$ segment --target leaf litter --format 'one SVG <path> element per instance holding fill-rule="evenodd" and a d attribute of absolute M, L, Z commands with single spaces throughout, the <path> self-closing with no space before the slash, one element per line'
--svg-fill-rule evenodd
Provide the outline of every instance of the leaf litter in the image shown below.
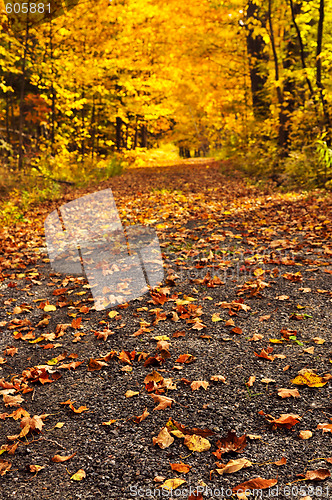
<path fill-rule="evenodd" d="M 155 483 L 154 477 L 162 477 L 166 488 L 180 488 L 187 480 L 178 476 L 190 474 L 190 484 L 222 485 L 226 475 L 235 495 L 242 487 L 266 489 L 303 479 L 307 486 L 313 481 L 328 484 L 330 468 L 310 468 L 311 462 L 326 453 L 327 464 L 332 413 L 329 398 L 331 363 L 328 347 L 331 328 L 331 261 L 328 252 L 320 253 L 320 247 L 330 249 L 331 201 L 328 197 L 266 193 L 222 177 L 215 163 L 208 166 L 186 166 L 180 174 L 173 169 L 167 170 L 168 198 L 150 188 L 166 181 L 165 170 L 127 173 L 127 179 L 135 179 L 142 209 L 122 178 L 107 181 L 117 197 L 117 204 L 125 222 L 154 224 L 160 217 L 156 208 L 162 205 L 164 226 L 159 235 L 165 266 L 165 280 L 161 288 L 148 293 L 142 300 L 118 306 L 115 311 L 96 313 L 84 279 L 51 273 L 45 253 L 36 253 L 28 242 L 33 241 L 35 250 L 44 246 L 40 221 L 49 213 L 49 206 L 40 207 L 39 221 L 35 218 L 32 225 L 4 229 L 0 245 L 0 270 L 2 310 L 0 329 L 3 336 L 0 381 L 3 398 L 1 460 L 0 469 L 8 492 L 15 490 L 14 479 L 23 484 L 27 481 L 21 467 L 34 473 L 32 487 L 37 498 L 43 498 L 47 489 L 60 482 L 59 469 L 62 461 L 71 464 L 66 485 L 68 494 L 91 492 L 105 494 L 112 486 L 119 499 L 127 500 L 129 485 Z M 243 259 L 242 270 L 236 278 L 236 255 Z M 226 191 L 215 189 L 219 182 L 229 187 Z M 304 454 L 300 445 L 304 439 L 308 445 Z M 66 498 L 63 489 L 56 498 Z M 176 194 L 179 188 L 184 190 L 185 196 Z"/>

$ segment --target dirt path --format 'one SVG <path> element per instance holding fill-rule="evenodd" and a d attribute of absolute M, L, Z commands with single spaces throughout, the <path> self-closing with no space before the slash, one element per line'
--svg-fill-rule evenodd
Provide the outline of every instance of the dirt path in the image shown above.
<path fill-rule="evenodd" d="M 246 498 L 235 488 L 244 483 L 243 489 L 256 490 L 256 498 L 329 498 L 331 489 L 331 372 L 332 246 L 331 241 L 332 199 L 319 192 L 310 196 L 293 193 L 262 192 L 246 185 L 238 175 L 227 179 L 221 175 L 217 162 L 148 169 L 131 170 L 98 186 L 98 190 L 111 187 L 123 224 L 148 224 L 157 230 L 163 256 L 165 277 L 161 288 L 114 310 L 95 311 L 86 279 L 53 273 L 48 262 L 43 231 L 44 218 L 58 206 L 87 193 L 83 190 L 69 191 L 61 200 L 44 204 L 28 214 L 26 224 L 2 231 L 0 258 L 1 406 L 1 499 L 118 499 L 167 497 L 167 488 L 176 488 L 167 498 Z M 63 462 L 51 461 L 57 455 L 72 457 Z"/>

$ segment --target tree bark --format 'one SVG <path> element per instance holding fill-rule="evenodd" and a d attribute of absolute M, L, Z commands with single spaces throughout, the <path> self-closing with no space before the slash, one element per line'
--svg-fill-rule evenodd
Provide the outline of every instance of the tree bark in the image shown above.
<path fill-rule="evenodd" d="M 250 27 L 250 19 L 258 20 L 264 27 L 266 23 L 264 17 L 259 11 L 258 6 L 251 0 L 249 0 L 246 13 L 248 30 L 247 31 L 247 48 L 251 85 L 253 108 L 254 115 L 257 120 L 264 120 L 270 115 L 270 100 L 266 91 L 265 86 L 268 76 L 267 65 L 269 58 L 268 53 L 264 50 L 266 45 L 261 35 L 255 37 L 253 33 L 254 32 L 253 27 Z"/>
<path fill-rule="evenodd" d="M 281 87 L 281 83 L 279 75 L 279 65 L 277 53 L 272 22 L 272 0 L 269 0 L 268 5 L 268 17 L 271 43 L 273 55 L 275 72 L 275 78 L 277 94 L 278 101 L 279 107 L 279 122 L 278 141 L 280 149 L 279 154 L 282 157 L 287 155 L 286 148 L 287 144 L 286 126 L 287 128 L 287 117 L 284 111 L 283 106 L 284 99 Z"/>
<path fill-rule="evenodd" d="M 317 36 L 316 61 L 316 83 L 319 90 L 325 121 L 325 123 L 329 130 L 329 134 L 328 141 L 330 146 L 332 138 L 331 135 L 331 120 L 328 109 L 328 104 L 325 97 L 325 90 L 324 86 L 322 82 L 322 69 L 321 58 L 323 35 L 325 8 L 324 0 L 320 0 L 319 15 L 318 29 Z"/>
<path fill-rule="evenodd" d="M 22 64 L 22 80 L 20 93 L 19 110 L 19 139 L 18 162 L 18 167 L 21 171 L 23 167 L 23 138 L 24 116 L 23 112 L 24 100 L 25 89 L 26 77 L 26 62 L 28 49 L 29 33 L 29 14 L 27 18 L 25 34 L 24 50 Z"/>
<path fill-rule="evenodd" d="M 120 117 L 116 117 L 116 147 L 119 152 L 121 150 L 122 142 L 122 120 Z"/>

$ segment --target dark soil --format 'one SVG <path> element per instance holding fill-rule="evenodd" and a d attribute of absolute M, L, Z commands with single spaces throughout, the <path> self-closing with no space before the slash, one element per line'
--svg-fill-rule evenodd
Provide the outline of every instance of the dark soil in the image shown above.
<path fill-rule="evenodd" d="M 317 481 L 303 480 L 308 470 L 332 469 L 331 433 L 316 428 L 318 424 L 332 422 L 331 381 L 326 375 L 331 373 L 332 291 L 331 198 L 318 191 L 310 195 L 263 192 L 248 186 L 240 179 L 228 179 L 219 174 L 219 165 L 187 164 L 172 168 L 132 170 L 91 190 L 112 188 L 123 224 L 146 223 L 157 229 L 163 255 L 165 274 L 162 291 L 168 299 L 163 305 L 157 302 L 156 290 L 130 302 L 127 307 L 115 307 L 118 317 L 111 319 L 106 311 L 95 311 L 85 278 L 55 274 L 49 265 L 43 234 L 43 221 L 49 212 L 67 201 L 83 195 L 85 191 L 68 191 L 63 199 L 45 204 L 26 214 L 27 223 L 11 228 L 3 228 L 0 250 L 0 293 L 1 355 L 6 362 L 0 365 L 2 380 L 7 382 L 22 377 L 23 370 L 45 364 L 62 375 L 51 383 L 27 382 L 34 391 L 19 394 L 25 399 L 20 406 L 32 416 L 47 414 L 42 432 L 32 431 L 25 437 L 11 441 L 6 438 L 20 433 L 20 419 L 3 416 L 18 409 L 1 403 L 1 446 L 20 441 L 14 455 L 4 451 L 1 458 L 12 465 L 1 477 L 1 499 L 118 499 L 168 497 L 157 488 L 167 479 L 181 478 L 187 481 L 167 498 L 189 498 L 184 489 L 205 488 L 203 498 L 238 498 L 232 488 L 253 478 L 277 479 L 277 486 L 256 492 L 256 498 L 329 498 L 332 494 L 332 478 Z M 163 449 L 151 442 L 171 418 L 189 428 L 210 429 L 214 434 L 207 437 L 212 446 L 208 451 L 192 452 L 176 437 L 170 447 Z M 88 371 L 89 359 L 101 358 L 111 351 L 145 352 L 154 357 L 158 353 L 156 336 L 168 335 L 170 356 L 160 365 L 144 367 L 144 359 L 133 358 L 131 365 L 121 362 L 116 356 L 98 371 Z M 230 459 L 247 458 L 253 465 L 230 474 L 211 473 L 216 467 L 216 443 L 232 429 L 239 436 L 247 435 L 247 444 L 241 453 L 226 453 L 219 462 L 226 464 Z M 175 400 L 170 408 L 154 411 L 156 404 L 145 387 L 144 378 L 154 370 L 177 385 L 163 394 Z M 174 321 L 177 299 L 195 298 L 191 303 L 202 308 L 202 329 L 195 329 L 194 314 Z M 56 325 L 72 323 L 73 313 L 82 318 L 81 328 L 68 327 L 63 336 L 35 343 L 13 337 L 30 333 L 36 337 L 56 332 Z M 303 368 L 325 376 L 323 387 L 296 385 L 291 382 Z M 277 419 L 282 414 L 298 414 L 299 422 L 290 428 L 274 428 L 260 411 Z M 57 364 L 83 361 L 76 369 L 60 369 L 46 362 L 65 352 L 67 356 Z M 237 311 L 219 303 L 240 300 L 251 309 Z M 298 389 L 300 397 L 280 398 L 279 388 Z M 172 471 L 170 464 L 182 462 L 192 467 L 187 474 Z M 207 389 L 192 390 L 189 384 L 182 380 L 210 382 Z M 284 355 L 271 360 L 255 356 L 271 346 L 273 355 Z M 77 414 L 61 403 L 71 399 L 75 408 L 86 406 L 88 410 Z M 105 340 L 98 340 L 94 333 L 106 328 L 114 332 Z M 62 464 L 50 460 L 56 454 L 66 456 L 75 453 L 74 457 Z M 190 364 L 175 362 L 185 352 L 197 358 Z M 56 306 L 56 311 L 46 312 L 37 306 L 47 301 Z M 147 332 L 133 337 L 143 320 L 150 324 Z M 281 335 L 281 329 L 295 331 L 295 339 L 287 340 Z M 81 468 L 87 476 L 79 482 L 70 477 Z M 147 408 L 149 416 L 138 424 L 133 420 Z M 224 323 L 231 319 L 243 333 L 236 333 Z M 154 325 L 157 307 L 167 315 Z M 312 431 L 311 439 L 300 439 L 299 431 Z M 226 383 L 209 380 L 214 375 L 224 375 Z M 36 473 L 30 471 L 31 464 L 45 467 Z M 7 347 L 19 348 L 13 356 L 6 354 Z M 251 375 L 257 377 L 252 387 L 245 385 Z M 53 290 L 67 288 L 63 295 L 53 295 Z M 36 326 L 45 316 L 50 322 L 45 326 Z M 138 395 L 126 398 L 127 390 L 138 391 Z M 84 304 L 90 308 L 88 314 L 78 311 Z M 274 465 L 283 457 L 287 458 L 284 465 Z M 73 342 L 78 331 L 83 333 L 78 342 Z M 101 425 L 111 419 L 116 420 L 112 425 Z M 221 321 L 210 320 L 216 312 Z M 17 305 L 24 311 L 13 313 Z M 173 337 L 180 330 L 185 336 Z M 317 336 L 326 342 L 319 345 Z M 133 371 L 122 371 L 130 365 Z M 314 347 L 313 353 L 304 350 Z"/>

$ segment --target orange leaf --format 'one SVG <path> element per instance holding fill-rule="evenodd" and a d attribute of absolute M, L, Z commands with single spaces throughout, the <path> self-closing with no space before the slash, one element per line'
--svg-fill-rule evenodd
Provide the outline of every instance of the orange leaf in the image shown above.
<path fill-rule="evenodd" d="M 77 453 L 78 452 L 76 452 L 69 456 L 65 456 L 55 455 L 51 460 L 56 463 L 61 463 L 70 459 L 74 457 Z"/>
<path fill-rule="evenodd" d="M 71 324 L 72 328 L 77 329 L 80 327 L 82 319 L 82 317 L 78 317 L 80 318 L 75 318 L 73 319 Z"/>
<path fill-rule="evenodd" d="M 178 463 L 170 464 L 171 465 L 171 469 L 176 471 L 180 473 L 186 473 L 190 471 L 191 466 L 187 465 L 182 462 Z"/>
<path fill-rule="evenodd" d="M 235 492 L 240 489 L 244 491 L 247 489 L 251 490 L 254 489 L 264 489 L 269 488 L 273 486 L 278 483 L 277 479 L 264 479 L 260 477 L 259 477 L 252 479 L 241 484 L 233 488 L 233 492 Z"/>

